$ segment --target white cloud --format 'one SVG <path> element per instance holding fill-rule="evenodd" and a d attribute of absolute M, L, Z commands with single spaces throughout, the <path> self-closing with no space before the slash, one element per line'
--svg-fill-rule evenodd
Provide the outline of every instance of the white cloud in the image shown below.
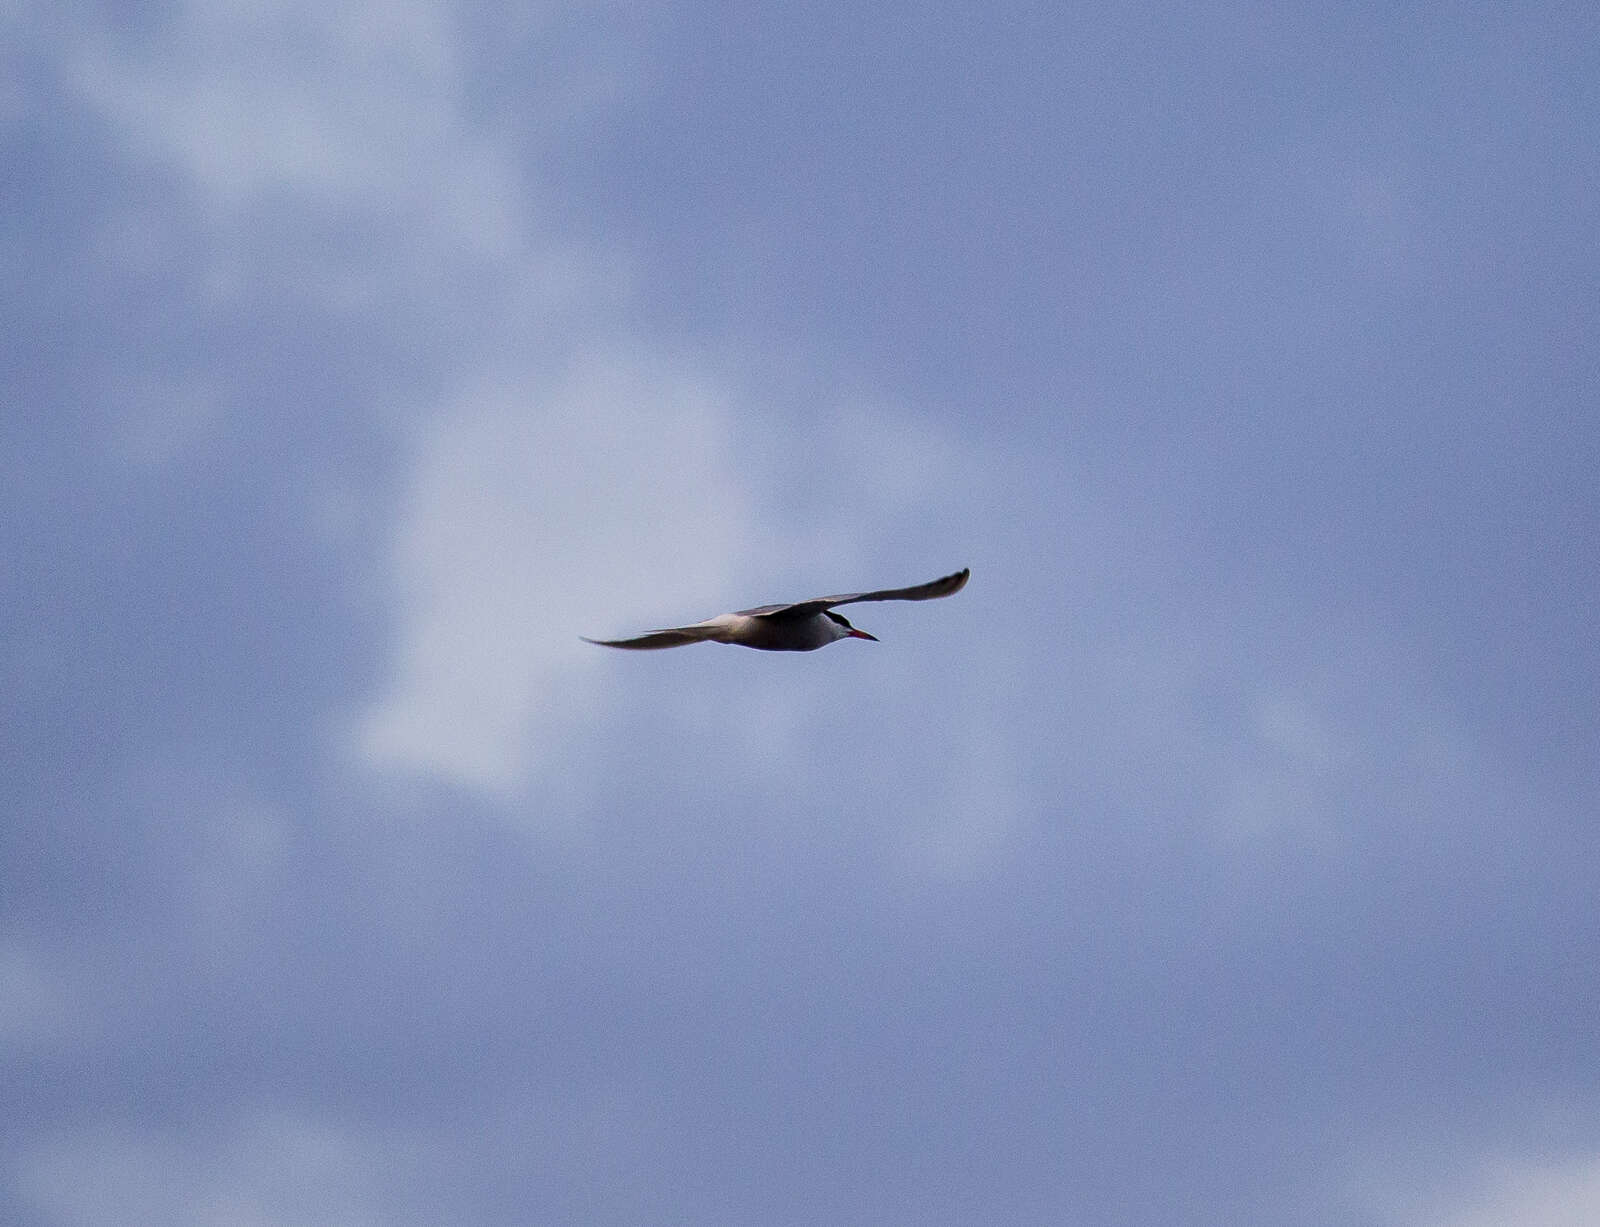
<path fill-rule="evenodd" d="M 1504 1224 L 1516 1224 L 1520 1227 L 1587 1227 L 1600 1221 L 1600 1156 L 1590 1156 L 1576 1161 L 1511 1163 L 1494 1172 L 1484 1187 L 1435 1219 L 1425 1220 L 1440 1227 L 1500 1227 Z"/>
<path fill-rule="evenodd" d="M 620 275 L 617 262 L 556 240 L 540 217 L 537 157 L 544 144 L 603 99 L 618 71 L 629 23 L 592 20 L 605 5 L 549 6 L 537 20 L 499 22 L 526 68 L 515 112 L 497 112 L 473 86 L 473 52 L 463 9 L 426 0 L 332 6 L 279 0 L 275 3 L 181 4 L 143 35 L 99 25 L 70 31 L 50 51 L 65 62 L 63 78 L 119 138 L 130 161 L 166 168 L 186 194 L 182 216 L 141 177 L 141 190 L 105 223 L 102 258 L 162 268 L 199 266 L 198 282 L 217 304 L 245 300 L 268 289 L 373 327 L 419 329 L 424 342 L 458 324 L 467 336 L 500 335 L 502 320 L 553 331 L 529 313 L 609 301 Z"/>
<path fill-rule="evenodd" d="M 392 207 L 415 201 L 420 193 L 471 234 L 491 234 L 501 223 L 485 226 L 486 183 L 505 177 L 505 166 L 465 130 L 459 114 L 459 40 L 447 7 L 432 3 L 321 5 L 282 0 L 275 4 L 190 4 L 181 6 L 155 36 L 141 46 L 88 39 L 73 64 L 75 83 L 141 152 L 179 167 L 219 209 L 233 209 L 265 193 L 297 195 L 315 200 Z"/>
<path fill-rule="evenodd" d="M 555 389 L 503 386 L 481 390 L 424 427 L 416 452 L 412 488 L 399 526 L 394 563 L 400 598 L 399 654 L 389 691 L 360 722 L 359 745 L 369 762 L 431 771 L 492 793 L 506 794 L 524 784 L 544 738 L 572 718 L 599 684 L 595 651 L 577 636 L 621 633 L 653 620 L 696 617 L 728 592 L 753 511 L 735 471 L 728 394 L 669 363 L 604 352 L 580 361 Z"/>
<path fill-rule="evenodd" d="M 1496 1152 L 1449 1174 L 1448 1181 L 1414 1172 L 1410 1179 L 1369 1179 L 1363 1182 L 1364 1190 L 1356 1200 L 1366 1205 L 1386 1227 L 1558 1227 L 1587 1227 L 1600 1221 L 1600 1153 L 1557 1157 L 1512 1156 Z"/>

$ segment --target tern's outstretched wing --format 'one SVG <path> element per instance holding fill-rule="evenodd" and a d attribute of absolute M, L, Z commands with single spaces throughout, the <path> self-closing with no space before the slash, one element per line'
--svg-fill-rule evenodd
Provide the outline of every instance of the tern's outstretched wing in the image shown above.
<path fill-rule="evenodd" d="M 615 648 L 638 650 L 661 649 L 708 641 L 713 637 L 709 628 L 692 626 L 662 630 L 629 639 L 604 641 L 581 637 L 588 643 Z"/>
<path fill-rule="evenodd" d="M 739 612 L 749 616 L 760 616 L 779 620 L 808 617 L 836 606 L 854 603 L 896 600 L 920 601 L 953 595 L 964 587 L 970 575 L 970 568 L 965 568 L 960 571 L 927 583 L 910 587 L 816 598 L 784 605 L 769 605 Z"/>

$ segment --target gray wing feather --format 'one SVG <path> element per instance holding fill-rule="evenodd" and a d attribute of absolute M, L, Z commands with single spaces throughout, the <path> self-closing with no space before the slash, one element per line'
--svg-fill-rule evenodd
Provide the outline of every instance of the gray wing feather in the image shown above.
<path fill-rule="evenodd" d="M 604 641 L 581 637 L 586 642 L 600 646 L 634 650 L 651 650 L 668 648 L 706 641 L 711 637 L 703 628 L 688 627 L 663 630 L 628 639 Z"/>
<path fill-rule="evenodd" d="M 738 612 L 748 616 L 762 616 L 779 619 L 807 617 L 839 605 L 867 602 L 895 600 L 921 601 L 953 595 L 964 587 L 970 575 L 970 567 L 928 583 L 909 587 L 821 597 L 784 605 L 768 605 Z"/>

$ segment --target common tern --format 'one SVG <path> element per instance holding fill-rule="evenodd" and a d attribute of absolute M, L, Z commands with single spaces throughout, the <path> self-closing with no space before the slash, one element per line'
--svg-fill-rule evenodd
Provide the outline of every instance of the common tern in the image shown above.
<path fill-rule="evenodd" d="M 692 625 L 663 629 L 629 639 L 584 641 L 602 646 L 638 650 L 662 649 L 700 642 L 719 642 L 770 651 L 811 651 L 848 637 L 876 641 L 875 636 L 853 627 L 845 617 L 833 611 L 837 606 L 855 603 L 894 600 L 919 601 L 949 596 L 961 590 L 969 579 L 970 569 L 965 569 L 925 584 L 910 587 L 822 597 L 788 604 L 768 605 L 722 615 Z"/>

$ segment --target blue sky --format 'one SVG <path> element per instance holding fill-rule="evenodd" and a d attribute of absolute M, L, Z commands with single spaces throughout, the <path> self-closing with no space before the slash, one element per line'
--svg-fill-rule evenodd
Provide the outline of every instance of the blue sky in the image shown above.
<path fill-rule="evenodd" d="M 4 821 L 0 834 L 0 1217 L 12 1223 L 1296 1223 L 1415 1227 L 1586 1224 L 1600 1216 L 1598 636 L 1599 40 L 1584 6 L 842 6 L 282 3 L 12 4 L 1 17 L 4 300 Z M 855 622 L 883 640 L 790 657 L 711 646 L 633 657 L 581 643 L 767 601 L 929 579 L 966 564 L 972 584 L 949 602 L 865 607 Z"/>

